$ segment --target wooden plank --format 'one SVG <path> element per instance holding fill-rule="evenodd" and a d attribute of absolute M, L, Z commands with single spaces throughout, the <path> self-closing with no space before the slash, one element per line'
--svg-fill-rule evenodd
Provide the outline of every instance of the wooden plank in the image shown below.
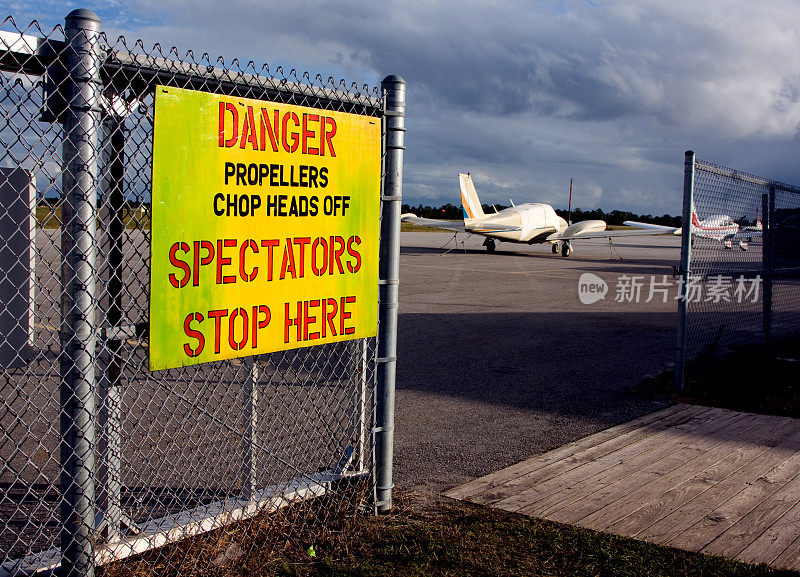
<path fill-rule="evenodd" d="M 793 518 L 795 514 L 789 514 L 800 500 L 800 453 L 796 452 L 777 467 L 755 481 L 753 486 L 762 487 L 769 485 L 776 489 L 703 549 L 703 553 L 723 555 L 733 557 L 740 555 L 745 549 L 753 546 L 754 542 L 769 539 L 776 527 L 787 534 L 779 537 L 784 543 L 783 547 L 771 557 L 776 558 L 800 533 L 800 526 L 787 526 L 786 521 Z M 786 477 L 794 470 L 795 475 L 781 486 L 778 476 L 782 474 L 779 469 L 784 469 Z M 765 558 L 767 554 L 759 554 L 759 558 Z M 789 534 L 794 536 L 787 541 Z M 748 554 L 739 558 L 748 558 Z M 793 522 L 798 523 L 797 518 Z"/>
<path fill-rule="evenodd" d="M 559 512 L 559 507 L 548 511 L 548 518 L 562 522 L 569 522 L 573 523 L 591 515 L 590 521 L 599 522 L 598 516 L 610 523 L 610 517 L 617 518 L 628 514 L 644 502 L 666 482 L 673 479 L 678 483 L 690 465 L 700 459 L 719 458 L 712 449 L 723 442 L 719 437 L 721 431 L 728 431 L 733 427 L 744 430 L 757 424 L 751 419 L 743 419 L 736 413 L 724 411 L 720 421 L 709 421 L 688 436 L 677 431 L 667 431 L 660 436 L 673 436 L 673 451 L 638 471 L 628 471 L 628 463 L 623 464 L 618 468 L 619 472 L 610 482 L 581 497 L 580 501 L 569 506 L 567 511 Z M 680 467 L 683 473 L 673 471 Z"/>
<path fill-rule="evenodd" d="M 757 485 L 752 483 L 765 471 L 775 470 L 774 477 L 776 483 L 782 484 L 795 475 L 797 462 L 784 466 L 787 455 L 787 446 L 781 443 L 767 452 L 709 490 L 703 496 L 703 511 L 712 511 L 704 515 L 695 523 L 680 534 L 673 537 L 670 541 L 674 546 L 687 550 L 696 551 L 700 550 L 725 531 L 734 523 L 780 486 L 773 488 L 768 485 Z M 795 447 L 800 440 L 800 432 L 791 444 Z M 799 430 L 795 424 L 792 430 Z"/>
<path fill-rule="evenodd" d="M 565 486 L 560 495 L 552 494 L 531 507 L 525 508 L 521 512 L 531 515 L 547 517 L 565 507 L 570 506 L 575 502 L 588 500 L 596 493 L 620 481 L 627 482 L 641 474 L 647 475 L 650 471 L 661 469 L 663 459 L 683 450 L 686 446 L 690 446 L 690 454 L 683 453 L 685 461 L 698 453 L 697 449 L 692 447 L 693 443 L 686 443 L 687 436 L 698 436 L 700 429 L 680 432 L 680 426 L 658 435 L 663 438 L 668 437 L 668 441 L 656 448 L 620 462 L 612 469 L 598 476 L 594 479 L 590 478 L 579 484 Z M 729 412 L 723 412 L 723 416 L 702 423 L 702 430 L 710 434 L 723 429 L 736 417 Z M 626 485 L 626 495 L 631 489 L 630 485 Z"/>
<path fill-rule="evenodd" d="M 740 443 L 734 438 L 725 441 L 716 447 L 714 451 L 706 454 L 694 461 L 691 466 L 691 470 L 662 479 L 660 488 L 656 494 L 649 495 L 644 491 L 633 492 L 615 504 L 619 517 L 607 523 L 603 530 L 626 536 L 638 536 L 645 530 L 695 498 L 757 456 L 768 449 L 741 450 Z M 742 427 L 746 427 L 746 431 L 751 431 L 753 426 L 760 426 L 760 419 L 747 418 L 740 416 L 738 424 L 732 428 L 731 434 L 737 438 Z M 754 441 L 760 440 L 752 437 Z"/>
<path fill-rule="evenodd" d="M 456 499 L 466 499 L 501 485 L 512 479 L 523 475 L 544 465 L 574 456 L 576 452 L 583 450 L 588 445 L 599 445 L 609 440 L 613 440 L 639 428 L 657 423 L 659 421 L 672 418 L 676 415 L 686 415 L 698 413 L 709 410 L 709 408 L 683 404 L 678 404 L 660 411 L 654 412 L 577 440 L 556 449 L 526 460 L 488 475 L 476 479 L 446 492 L 445 496 Z"/>
<path fill-rule="evenodd" d="M 656 490 L 655 483 L 653 488 L 653 492 L 656 498 L 649 500 L 657 504 L 657 508 L 662 510 L 669 507 L 676 508 L 686 503 L 687 492 L 683 491 L 675 491 L 668 495 L 669 491 L 665 493 L 661 490 Z M 726 518 L 739 518 L 743 513 L 739 513 L 735 514 L 731 511 L 722 512 L 722 510 L 711 514 L 712 517 L 718 517 L 724 514 Z M 709 488 L 696 485 L 687 482 L 683 487 L 690 487 L 695 489 L 695 496 L 704 492 Z M 613 523 L 607 523 L 603 526 L 602 522 L 597 529 L 617 531 L 621 528 Z M 692 471 L 702 471 L 703 468 L 701 463 L 688 463 L 686 468 Z M 707 509 L 704 509 L 704 502 L 696 503 L 698 514 L 707 513 Z M 730 551 L 720 553 L 730 557 L 733 556 Z M 748 508 L 752 508 L 753 504 L 750 499 Z M 678 480 L 682 471 L 677 471 L 678 475 L 677 479 L 672 480 Z M 719 474 L 719 468 L 714 472 Z M 716 451 L 717 455 L 721 455 L 719 451 Z M 705 473 L 700 473 L 706 478 Z M 585 519 L 584 522 L 591 520 Z M 628 535 L 635 532 L 631 531 Z M 581 524 L 585 526 L 583 522 Z"/>
<path fill-rule="evenodd" d="M 696 412 L 674 406 L 638 429 L 626 423 L 596 434 L 458 488 L 452 494 L 463 489 L 469 500 L 491 503 L 508 510 L 640 538 L 691 551 L 700 551 L 788 569 L 800 569 L 800 420 L 702 408 Z"/>
<path fill-rule="evenodd" d="M 774 418 L 774 422 L 783 423 L 773 427 L 770 423 L 763 428 L 762 436 L 765 432 L 776 439 L 768 444 L 745 443 L 736 450 L 758 455 L 731 474 L 716 482 L 704 492 L 643 531 L 637 536 L 663 544 L 696 552 L 712 539 L 705 540 L 705 534 L 724 521 L 723 519 L 710 518 L 707 513 L 742 491 L 748 481 L 757 478 L 760 473 L 777 465 L 783 458 L 776 446 L 781 442 L 787 442 L 791 444 L 798 442 L 797 424 Z M 787 439 L 786 432 L 796 432 Z M 719 533 L 714 533 L 711 538 L 715 537 Z"/>
<path fill-rule="evenodd" d="M 685 411 L 675 412 L 662 419 L 643 427 L 637 427 L 597 444 L 590 444 L 591 438 L 587 438 L 577 445 L 571 453 L 558 451 L 557 454 L 549 453 L 532 460 L 531 471 L 521 476 L 514 477 L 479 494 L 474 495 L 468 500 L 480 504 L 489 504 L 562 474 L 581 465 L 633 444 L 664 430 L 708 413 L 713 410 L 705 407 L 687 406 Z"/>
<path fill-rule="evenodd" d="M 552 520 L 565 523 L 576 523 L 584 527 L 595 529 L 602 529 L 647 501 L 664 492 L 686 477 L 688 471 L 695 470 L 695 462 L 703 462 L 704 457 L 718 461 L 719 455 L 714 449 L 726 441 L 718 436 L 720 432 L 739 434 L 745 433 L 759 424 L 759 418 L 755 416 L 744 416 L 734 413 L 729 415 L 734 421 L 723 420 L 721 427 L 717 427 L 712 423 L 705 427 L 698 429 L 694 438 L 687 441 L 683 447 L 634 475 L 626 477 L 622 476 L 612 484 L 602 488 L 571 506 L 547 515 Z M 730 426 L 731 421 L 736 424 L 738 420 L 738 425 Z"/>
<path fill-rule="evenodd" d="M 800 571 L 800 538 L 796 538 L 773 562 L 773 566 L 782 569 L 788 569 L 798 571 Z"/>
<path fill-rule="evenodd" d="M 716 505 L 714 498 L 719 499 L 718 490 L 715 498 L 715 488 L 721 483 L 740 472 L 743 467 L 768 467 L 768 462 L 773 458 L 769 453 L 771 448 L 752 443 L 738 446 L 724 461 L 697 475 L 677 487 L 674 493 L 681 497 L 682 502 L 676 502 L 673 510 L 664 515 L 647 527 L 638 532 L 633 536 L 664 544 L 668 543 L 674 536 L 687 530 Z M 736 494 L 733 490 L 729 495 Z"/>
<path fill-rule="evenodd" d="M 648 466 L 681 449 L 683 440 L 698 435 L 702 431 L 710 431 L 722 429 L 734 416 L 729 412 L 722 410 L 710 412 L 658 434 L 651 436 L 596 460 L 569 471 L 565 474 L 530 488 L 517 495 L 496 503 L 498 507 L 508 510 L 514 510 L 529 515 L 546 517 L 551 513 L 575 502 L 585 500 L 597 492 L 599 488 L 609 485 Z"/>
<path fill-rule="evenodd" d="M 500 485 L 512 479 L 525 474 L 543 465 L 571 457 L 588 446 L 600 445 L 608 441 L 613 440 L 637 429 L 655 424 L 663 420 L 672 418 L 676 415 L 691 415 L 703 413 L 710 408 L 692 405 L 678 404 L 660 411 L 648 414 L 633 420 L 610 428 L 572 442 L 559 448 L 521 462 L 491 474 L 474 480 L 446 492 L 445 496 L 455 499 L 466 499 Z"/>
<path fill-rule="evenodd" d="M 631 451 L 631 447 L 645 439 L 649 439 L 657 445 L 659 437 L 658 433 L 677 424 L 684 424 L 700 417 L 689 417 L 677 414 L 669 418 L 644 428 L 638 428 L 618 437 L 597 445 L 587 445 L 582 449 L 569 458 L 552 461 L 524 475 L 512 479 L 490 491 L 485 492 L 472 498 L 473 502 L 484 504 L 496 503 L 508 497 L 521 494 L 529 490 L 535 491 L 541 484 L 589 464 L 594 466 L 597 461 L 621 450 Z M 704 416 L 715 410 L 711 410 L 703 413 Z"/>
<path fill-rule="evenodd" d="M 798 501 L 800 487 L 797 474 L 792 481 L 782 486 L 788 488 L 787 492 L 794 502 L 793 506 L 787 510 L 782 508 L 786 512 L 770 525 L 760 525 L 768 527 L 737 555 L 737 558 L 757 563 L 771 563 L 782 554 L 800 534 L 800 507 Z M 798 472 L 798 464 L 796 460 L 792 465 L 794 470 Z"/>

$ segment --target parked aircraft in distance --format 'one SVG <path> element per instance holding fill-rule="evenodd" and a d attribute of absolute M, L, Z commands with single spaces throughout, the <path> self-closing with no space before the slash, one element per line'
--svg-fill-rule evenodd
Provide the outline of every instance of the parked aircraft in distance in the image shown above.
<path fill-rule="evenodd" d="M 692 237 L 710 239 L 720 241 L 722 248 L 731 249 L 736 241 L 741 250 L 747 250 L 753 238 L 762 238 L 762 224 L 757 217 L 755 225 L 742 227 L 732 219 L 729 215 L 723 214 L 712 215 L 704 219 L 700 219 L 693 204 L 692 207 Z M 654 230 L 661 230 L 666 233 L 671 228 L 658 225 L 639 223 L 625 222 L 624 224 L 636 225 Z"/>
<path fill-rule="evenodd" d="M 437 228 L 480 235 L 486 237 L 484 244 L 489 252 L 494 252 L 497 242 L 505 242 L 535 244 L 550 243 L 554 254 L 561 252 L 562 256 L 568 257 L 572 250 L 571 241 L 581 239 L 670 234 L 680 235 L 680 228 L 666 227 L 653 228 L 634 222 L 625 223 L 637 228 L 633 230 L 606 231 L 606 222 L 600 220 L 592 220 L 570 223 L 557 215 L 551 205 L 542 203 L 527 203 L 513 206 L 491 214 L 485 214 L 471 178 L 469 174 L 459 174 L 462 205 L 464 216 L 463 222 L 421 218 L 412 213 L 406 213 L 401 216 L 402 221 L 425 227 Z"/>

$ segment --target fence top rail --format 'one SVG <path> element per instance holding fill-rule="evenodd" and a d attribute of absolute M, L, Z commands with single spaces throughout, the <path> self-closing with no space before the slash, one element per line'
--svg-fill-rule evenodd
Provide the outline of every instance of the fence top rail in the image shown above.
<path fill-rule="evenodd" d="M 210 83 L 238 96 L 279 98 L 284 97 L 306 97 L 331 103 L 342 103 L 351 111 L 358 111 L 365 114 L 379 116 L 383 111 L 383 99 L 370 95 L 368 86 L 357 92 L 293 81 L 286 78 L 279 79 L 211 65 L 133 53 L 127 50 L 117 50 L 102 46 L 103 72 L 113 85 L 134 79 L 148 89 L 154 89 L 156 84 L 180 87 L 207 88 Z M 0 70 L 8 72 L 35 75 L 43 75 L 50 66 L 57 65 L 65 46 L 64 41 L 37 37 L 17 32 L 0 31 Z"/>
<path fill-rule="evenodd" d="M 129 74 L 131 79 L 146 80 L 151 88 L 157 84 L 181 87 L 201 86 L 211 83 L 243 96 L 263 94 L 271 96 L 284 95 L 299 96 L 362 107 L 369 113 L 378 114 L 383 108 L 381 99 L 366 95 L 360 92 L 352 92 L 297 82 L 201 64 L 139 54 L 135 54 L 125 51 L 108 51 L 103 66 L 105 71 L 112 79 L 112 83 L 117 83 L 121 73 L 126 81 Z"/>
<path fill-rule="evenodd" d="M 64 41 L 50 40 L 27 34 L 0 30 L 0 70 L 8 72 L 16 72 L 31 75 L 41 75 L 45 73 L 48 66 L 54 63 L 57 59 L 57 54 L 64 48 Z"/>
<path fill-rule="evenodd" d="M 717 175 L 761 186 L 772 188 L 778 190 L 800 194 L 800 187 L 795 186 L 759 177 L 730 168 L 697 159 L 695 162 L 695 169 Z"/>

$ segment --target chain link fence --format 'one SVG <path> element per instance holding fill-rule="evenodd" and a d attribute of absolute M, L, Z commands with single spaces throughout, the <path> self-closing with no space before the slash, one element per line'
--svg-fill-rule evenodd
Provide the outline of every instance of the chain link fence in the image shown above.
<path fill-rule="evenodd" d="M 679 338 L 675 385 L 682 388 L 685 363 L 713 355 L 716 351 L 730 351 L 743 344 L 769 343 L 771 339 L 797 335 L 800 325 L 800 188 L 759 177 L 696 159 L 693 152 L 687 152 L 685 168 L 684 203 L 684 234 L 681 258 L 681 298 L 679 306 Z"/>
<path fill-rule="evenodd" d="M 61 565 L 63 574 L 91 575 L 97 566 L 112 574 L 203 574 L 254 551 L 264 556 L 277 549 L 308 547 L 356 512 L 390 507 L 396 275 L 402 157 L 403 79 L 388 77 L 382 91 L 271 68 L 167 51 L 104 36 L 91 12 L 74 11 L 64 26 L 45 33 L 36 22 L 22 29 L 9 17 L 0 26 L 0 202 L 0 263 L 2 267 L 0 324 L 0 575 L 27 574 Z M 382 119 L 384 145 L 381 207 L 381 330 L 378 338 L 367 338 L 155 372 L 148 371 L 151 186 L 154 91 L 156 84 L 371 116 Z"/>

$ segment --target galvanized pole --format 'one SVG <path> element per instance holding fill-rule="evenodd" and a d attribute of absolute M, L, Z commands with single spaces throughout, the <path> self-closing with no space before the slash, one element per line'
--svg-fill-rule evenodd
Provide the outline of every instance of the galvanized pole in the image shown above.
<path fill-rule="evenodd" d="M 98 408 L 98 423 L 99 433 L 98 444 L 97 505 L 103 517 L 100 526 L 106 540 L 113 542 L 119 538 L 122 517 L 121 498 L 121 406 L 122 340 L 113 333 L 119 329 L 123 318 L 123 239 L 125 227 L 124 216 L 124 166 L 125 128 L 124 119 L 110 113 L 103 121 L 104 132 L 103 163 L 105 168 L 103 213 L 107 236 L 107 289 L 108 303 L 106 311 L 106 319 L 113 335 L 107 340 L 108 363 L 99 383 Z"/>
<path fill-rule="evenodd" d="M 681 292 L 678 302 L 677 346 L 676 350 L 674 386 L 676 390 L 681 391 L 684 387 L 686 346 L 687 342 L 688 285 L 691 274 L 690 269 L 691 263 L 692 215 L 695 155 L 694 151 L 685 151 L 683 200 L 680 274 Z"/>
<path fill-rule="evenodd" d="M 62 576 L 94 576 L 95 482 L 95 377 L 96 355 L 95 310 L 96 234 L 98 171 L 98 140 L 100 128 L 100 20 L 92 11 L 82 9 L 73 11 L 66 17 L 64 62 L 67 69 L 67 107 L 64 114 L 62 156 L 64 167 L 63 176 L 62 281 L 64 288 L 62 296 L 61 346 L 60 423 L 61 434 L 60 459 Z"/>
<path fill-rule="evenodd" d="M 774 233 L 775 187 L 771 186 L 768 194 L 762 195 L 762 213 L 764 217 L 762 235 L 762 281 L 763 285 L 762 304 L 763 328 L 766 346 L 769 352 L 772 342 L 772 336 L 771 332 L 772 326 L 773 288 L 774 273 L 773 266 Z"/>
<path fill-rule="evenodd" d="M 392 508 L 392 484 L 395 383 L 397 339 L 397 318 L 399 271 L 400 216 L 401 212 L 404 139 L 405 92 L 407 83 L 400 77 L 392 75 L 382 79 L 381 88 L 385 95 L 385 150 L 380 237 L 379 290 L 379 328 L 377 346 L 376 424 L 375 429 L 376 509 L 378 513 L 385 513 Z"/>
<path fill-rule="evenodd" d="M 367 434 L 367 382 L 369 357 L 368 352 L 367 339 L 362 339 L 357 353 L 358 365 L 356 389 L 357 389 L 356 400 L 356 419 L 354 436 L 355 454 L 355 471 L 359 474 L 366 472 L 366 465 L 365 454 Z"/>
<path fill-rule="evenodd" d="M 255 356 L 249 356 L 244 358 L 244 363 L 247 373 L 242 389 L 242 404 L 243 431 L 241 448 L 243 454 L 241 476 L 243 491 L 243 497 L 251 501 L 255 499 L 258 486 L 257 467 L 258 431 L 258 397 L 259 365 Z"/>

